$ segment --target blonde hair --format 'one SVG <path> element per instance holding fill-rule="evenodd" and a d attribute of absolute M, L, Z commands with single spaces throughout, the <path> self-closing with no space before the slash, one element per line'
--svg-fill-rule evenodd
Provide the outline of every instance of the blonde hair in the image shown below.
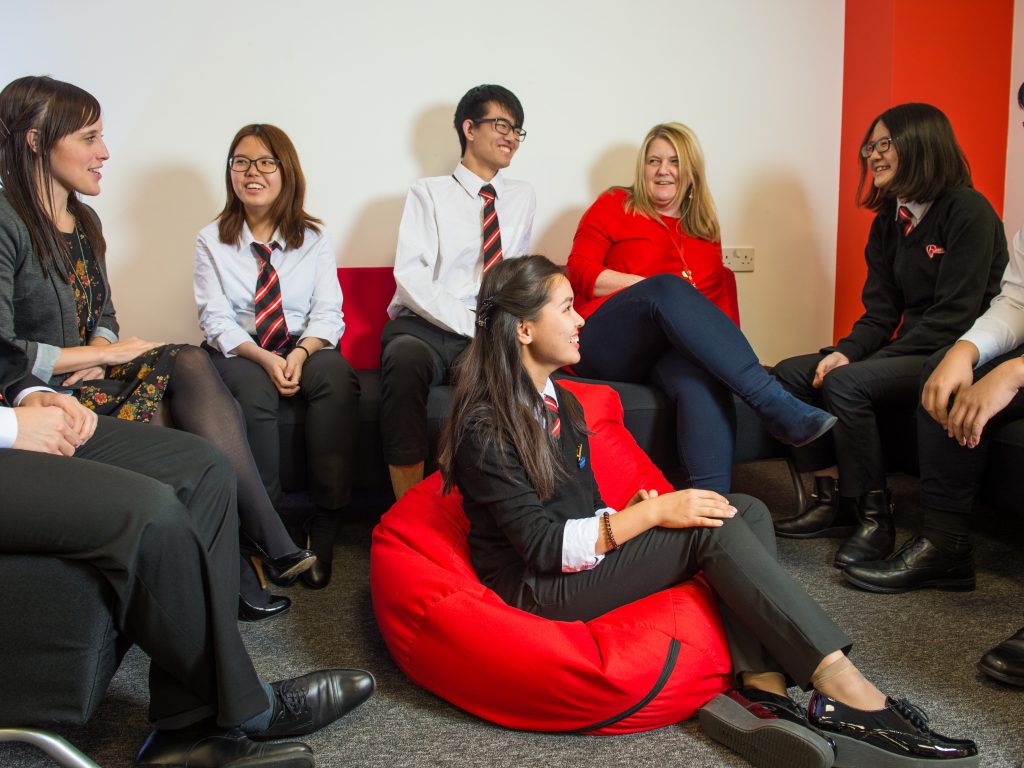
<path fill-rule="evenodd" d="M 638 212 L 658 222 L 663 223 L 648 192 L 644 178 L 647 154 L 654 140 L 663 139 L 672 145 L 680 162 L 680 181 L 684 172 L 689 172 L 690 186 L 686 191 L 680 186 L 677 200 L 673 203 L 679 212 L 680 226 L 685 234 L 715 242 L 722 240 L 716 207 L 706 182 L 704 156 L 695 132 L 682 123 L 672 122 L 655 125 L 646 135 L 638 154 L 633 185 L 625 188 L 627 195 L 624 208 L 628 212 Z"/>

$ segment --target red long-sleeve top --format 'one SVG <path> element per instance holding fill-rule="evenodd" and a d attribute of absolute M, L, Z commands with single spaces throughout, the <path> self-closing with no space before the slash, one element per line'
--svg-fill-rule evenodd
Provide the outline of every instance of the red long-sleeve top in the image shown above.
<path fill-rule="evenodd" d="M 728 290 L 722 256 L 721 244 L 686 235 L 681 231 L 677 218 L 665 216 L 658 222 L 641 213 L 626 213 L 624 205 L 627 194 L 623 189 L 613 189 L 602 194 L 584 214 L 578 226 L 567 265 L 569 276 L 575 295 L 575 309 L 585 318 L 591 316 L 612 294 L 595 298 L 594 289 L 598 275 L 606 269 L 648 277 L 664 273 L 680 275 L 688 270 L 696 288 L 739 325 L 738 311 L 732 293 Z"/>

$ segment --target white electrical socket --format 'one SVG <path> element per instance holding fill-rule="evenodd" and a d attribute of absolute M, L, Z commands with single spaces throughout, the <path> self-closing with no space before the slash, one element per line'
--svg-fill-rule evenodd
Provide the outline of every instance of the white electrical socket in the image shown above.
<path fill-rule="evenodd" d="M 723 248 L 723 264 L 734 272 L 754 272 L 754 253 L 755 249 L 752 247 L 731 247 L 729 248 Z"/>

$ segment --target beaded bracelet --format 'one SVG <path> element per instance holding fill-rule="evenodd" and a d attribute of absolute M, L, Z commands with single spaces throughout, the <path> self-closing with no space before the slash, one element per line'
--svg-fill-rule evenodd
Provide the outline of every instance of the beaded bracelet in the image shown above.
<path fill-rule="evenodd" d="M 606 510 L 602 516 L 603 528 L 607 539 L 610 545 L 610 551 L 616 551 L 619 547 L 613 533 L 610 521 L 610 513 Z"/>

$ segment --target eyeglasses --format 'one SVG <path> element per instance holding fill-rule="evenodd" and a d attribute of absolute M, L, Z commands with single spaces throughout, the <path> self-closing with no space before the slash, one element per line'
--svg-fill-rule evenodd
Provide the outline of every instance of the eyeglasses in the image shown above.
<path fill-rule="evenodd" d="M 496 131 L 502 135 L 508 135 L 513 132 L 519 142 L 525 141 L 527 133 L 524 129 L 519 128 L 504 118 L 485 118 L 473 120 L 474 124 L 488 123 L 492 123 Z"/>
<path fill-rule="evenodd" d="M 233 156 L 228 159 L 228 166 L 231 171 L 239 173 L 246 173 L 254 163 L 258 171 L 265 174 L 271 174 L 277 171 L 281 161 L 278 159 L 270 157 L 262 157 L 254 160 L 243 156 Z"/>
<path fill-rule="evenodd" d="M 860 148 L 860 153 L 863 158 L 868 158 L 876 150 L 881 154 L 887 152 L 895 141 L 893 137 L 883 137 L 876 141 L 867 143 Z"/>

